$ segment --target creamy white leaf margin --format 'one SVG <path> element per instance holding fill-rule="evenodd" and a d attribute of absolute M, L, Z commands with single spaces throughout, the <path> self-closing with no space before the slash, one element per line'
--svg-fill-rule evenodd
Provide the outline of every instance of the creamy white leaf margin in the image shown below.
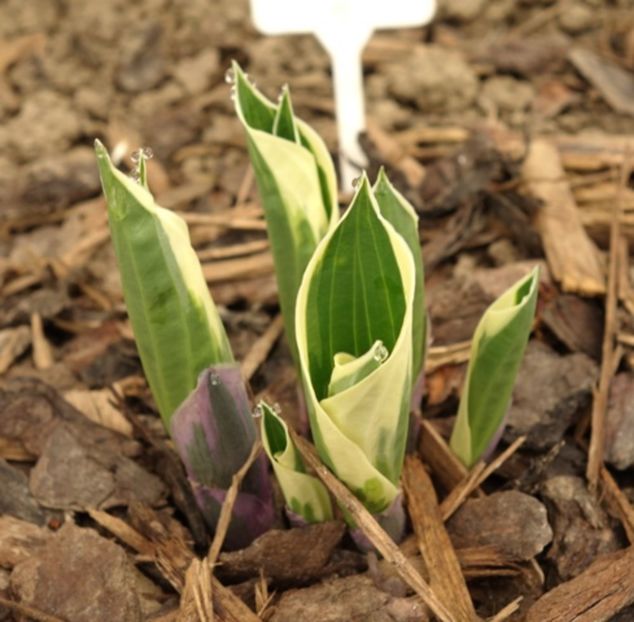
<path fill-rule="evenodd" d="M 471 390 L 477 391 L 478 387 L 472 387 L 471 376 L 481 348 L 485 342 L 496 337 L 506 329 L 511 321 L 517 317 L 535 294 L 539 281 L 539 268 L 535 267 L 531 272 L 507 290 L 486 310 L 477 327 L 473 337 L 470 352 L 469 364 L 463 390 L 460 401 L 458 413 L 450 441 L 451 448 L 465 465 L 471 465 L 480 456 L 474 456 L 472 448 L 472 433 L 469 412 L 470 394 Z M 517 291 L 531 280 L 531 287 L 520 302 L 516 301 Z"/>
<path fill-rule="evenodd" d="M 291 440 L 286 422 L 271 408 L 263 402 L 259 404 L 263 413 L 261 419 L 261 433 L 264 449 L 272 465 L 287 505 L 290 509 L 309 522 L 319 522 L 332 520 L 333 516 L 332 506 L 328 492 L 320 480 L 304 471 L 303 462 L 296 447 Z M 273 452 L 265 423 L 265 417 L 273 417 L 284 432 L 285 440 L 285 449 L 280 452 Z"/>
<path fill-rule="evenodd" d="M 320 243 L 307 267 L 298 293 L 295 319 L 297 340 L 301 369 L 313 432 L 320 454 L 338 476 L 353 492 L 364 491 L 372 495 L 372 504 L 384 510 L 398 495 L 398 472 L 390 479 L 376 467 L 383 452 L 390 447 L 380 441 L 394 435 L 397 424 L 408 410 L 411 381 L 412 341 L 412 317 L 415 286 L 415 265 L 408 245 L 392 226 L 381 214 L 376 200 L 371 196 L 372 209 L 388 234 L 400 273 L 405 301 L 405 312 L 399 334 L 392 351 L 381 365 L 355 385 L 333 396 L 318 400 L 310 379 L 305 315 L 311 280 L 336 229 L 330 232 Z M 351 210 L 347 210 L 340 222 L 344 222 Z"/>

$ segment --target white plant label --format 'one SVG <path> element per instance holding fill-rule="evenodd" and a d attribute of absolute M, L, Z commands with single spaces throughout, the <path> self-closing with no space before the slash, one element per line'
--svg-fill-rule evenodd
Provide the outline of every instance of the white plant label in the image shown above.
<path fill-rule="evenodd" d="M 365 130 L 365 113 L 361 57 L 362 50 L 375 29 L 403 28 L 423 25 L 432 18 L 437 0 L 325 0 L 251 0 L 252 17 L 256 26 L 261 32 L 271 35 L 312 33 L 317 37 L 330 55 L 333 71 L 335 101 L 337 117 L 342 190 L 350 190 L 353 180 L 367 163 L 358 141 L 359 134 Z"/>

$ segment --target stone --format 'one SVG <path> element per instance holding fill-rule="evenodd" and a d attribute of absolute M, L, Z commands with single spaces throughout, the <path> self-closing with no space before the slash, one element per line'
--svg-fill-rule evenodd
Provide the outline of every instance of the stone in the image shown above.
<path fill-rule="evenodd" d="M 261 570 L 268 579 L 277 582 L 292 582 L 296 584 L 307 581 L 315 577 L 319 577 L 345 532 L 345 527 L 343 523 L 332 521 L 286 530 L 271 530 L 259 537 L 249 546 L 241 550 L 221 554 L 219 572 L 221 577 L 227 577 L 234 581 L 258 576 Z M 302 555 L 298 557 L 297 551 L 302 551 Z"/>
<path fill-rule="evenodd" d="M 431 45 L 424 46 L 418 45 L 409 57 L 398 62 L 384 65 L 389 93 L 399 99 L 415 103 L 421 111 L 428 113 L 439 112 L 445 113 L 462 111 L 467 108 L 475 101 L 478 90 L 478 81 L 475 73 L 458 52 Z"/>
<path fill-rule="evenodd" d="M 593 388 L 598 375 L 598 368 L 595 362 L 583 353 L 575 353 L 562 356 L 543 343 L 533 340 L 528 345 L 517 379 L 503 437 L 508 444 L 523 434 L 527 436 L 525 447 L 541 450 L 549 448 L 561 439 L 579 411 L 590 403 Z"/>
<path fill-rule="evenodd" d="M 452 542 L 456 548 L 462 548 L 482 546 L 491 546 L 512 559 L 519 560 L 528 560 L 541 552 L 552 541 L 553 533 L 548 521 L 547 512 L 543 504 L 534 497 L 518 491 L 504 491 L 480 498 L 468 499 L 448 521 L 447 526 Z"/>
<path fill-rule="evenodd" d="M 40 552 L 21 562 L 14 568 L 10 580 L 11 589 L 22 603 L 35 607 L 50 615 L 75 622 L 140 622 L 143 618 L 139 595 L 134 587 L 137 571 L 132 562 L 120 546 L 100 536 L 92 529 L 82 529 L 69 522 L 44 545 Z"/>
<path fill-rule="evenodd" d="M 124 91 L 132 93 L 137 93 L 154 88 L 163 80 L 166 72 L 166 60 L 163 51 L 163 29 L 159 21 L 147 19 L 139 23 L 137 28 L 121 41 L 116 49 L 120 51 L 120 61 L 116 76 L 117 85 Z"/>
<path fill-rule="evenodd" d="M 11 568 L 30 557 L 43 547 L 50 533 L 47 529 L 26 521 L 15 518 L 9 515 L 0 515 L 0 567 Z"/>
<path fill-rule="evenodd" d="M 590 29 L 598 23 L 596 17 L 596 11 L 581 3 L 567 5 L 558 17 L 558 22 L 561 30 L 570 35 L 577 35 Z"/>
<path fill-rule="evenodd" d="M 523 80 L 519 80 L 510 76 L 494 76 L 485 81 L 482 87 L 480 95 L 480 103 L 487 110 L 492 110 L 504 112 L 509 112 L 524 111 L 529 107 L 533 100 L 535 93 L 533 86 L 528 82 Z"/>
<path fill-rule="evenodd" d="M 220 56 L 218 50 L 214 48 L 210 49 L 205 49 L 195 56 L 181 60 L 176 66 L 174 70 L 175 77 L 181 84 L 189 95 L 194 95 L 200 94 L 206 91 L 211 84 L 212 79 L 220 70 Z"/>
<path fill-rule="evenodd" d="M 605 460 L 618 469 L 626 469 L 634 465 L 634 373 L 620 373 L 613 380 L 610 387 L 609 399 L 606 419 Z"/>
<path fill-rule="evenodd" d="M 310 587 L 284 592 L 275 606 L 270 622 L 295 622 L 299 620 L 318 620 L 322 622 L 416 622 L 425 618 L 426 610 L 419 599 L 394 596 L 378 588 L 371 577 L 367 575 L 354 575 L 346 577 L 331 579 Z"/>
<path fill-rule="evenodd" d="M 93 150 L 86 147 L 78 147 L 64 153 L 56 153 L 36 160 L 25 169 L 24 190 L 21 199 L 30 205 L 51 205 L 55 207 L 64 206 L 95 196 L 100 191 L 100 183 Z"/>
<path fill-rule="evenodd" d="M 30 476 L 30 488 L 36 499 L 45 507 L 64 510 L 103 509 L 135 501 L 155 505 L 162 499 L 165 489 L 161 481 L 130 459 L 100 446 L 83 440 L 81 436 L 66 423 L 58 423 L 44 445 L 41 455 Z"/>
<path fill-rule="evenodd" d="M 597 556 L 620 548 L 614 534 L 608 523 L 608 517 L 589 492 L 584 480 L 577 476 L 561 475 L 546 480 L 541 487 L 541 494 L 549 509 L 549 515 L 554 532 L 553 545 L 548 555 L 554 564 L 561 579 L 565 581 L 579 574 L 593 562 Z"/>
<path fill-rule="evenodd" d="M 480 15 L 485 5 L 485 0 L 440 0 L 439 5 L 439 13 L 447 19 L 463 23 L 472 21 Z"/>
<path fill-rule="evenodd" d="M 28 161 L 34 160 L 46 154 L 57 155 L 67 150 L 71 144 L 81 133 L 81 123 L 70 100 L 52 91 L 38 91 L 26 99 L 18 115 L 11 119 L 7 125 L 7 138 L 6 153 L 12 153 L 17 160 Z M 0 151 L 4 151 L 4 145 L 0 144 Z"/>
<path fill-rule="evenodd" d="M 0 516 L 7 515 L 27 521 L 39 525 L 43 525 L 46 521 L 46 516 L 29 491 L 28 483 L 28 479 L 25 474 L 2 459 L 0 459 L 0 490 L 2 493 L 0 496 Z"/>

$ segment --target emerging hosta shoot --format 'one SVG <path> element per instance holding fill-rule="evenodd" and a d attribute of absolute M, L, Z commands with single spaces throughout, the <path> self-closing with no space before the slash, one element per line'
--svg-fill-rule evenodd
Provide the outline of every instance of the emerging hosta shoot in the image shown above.
<path fill-rule="evenodd" d="M 238 65 L 233 63 L 234 99 L 237 113 L 246 131 L 247 143 L 264 210 L 275 264 L 280 302 L 288 340 L 295 356 L 296 352 L 294 332 L 294 314 L 296 295 L 306 266 L 320 240 L 336 223 L 338 216 L 336 176 L 330 156 L 321 138 L 306 124 L 294 116 L 289 91 L 284 89 L 277 104 L 268 101 L 249 81 Z"/>
<path fill-rule="evenodd" d="M 171 421 L 171 433 L 179 453 L 184 463 L 197 500 L 205 519 L 213 529 L 216 525 L 225 496 L 234 475 L 245 462 L 256 439 L 256 429 L 239 366 L 235 365 L 214 366 L 201 373 L 196 388 L 178 408 Z M 274 515 L 272 491 L 264 455 L 259 455 L 243 481 L 233 511 L 232 519 L 225 541 L 227 548 L 239 548 L 245 546 L 272 526 Z"/>
<path fill-rule="evenodd" d="M 144 151 L 138 154 L 133 178 L 128 177 L 114 167 L 104 147 L 97 140 L 96 149 L 103 188 L 106 196 L 111 232 L 122 280 L 124 296 L 144 370 L 164 423 L 173 436 L 179 454 L 185 465 L 199 505 L 208 524 L 215 528 L 223 500 L 233 476 L 247 459 L 256 437 L 256 427 L 249 410 L 245 388 L 216 308 L 209 293 L 199 261 L 191 244 L 186 224 L 178 215 L 157 205 L 148 189 Z M 265 459 L 262 454 L 247 473 L 234 508 L 226 543 L 232 547 L 243 546 L 270 527 L 273 519 L 272 492 Z"/>
<path fill-rule="evenodd" d="M 261 417 L 261 433 L 265 450 L 270 460 L 284 496 L 290 517 L 295 522 L 318 522 L 333 519 L 333 513 L 330 498 L 323 484 L 315 477 L 307 474 L 303 461 L 291 439 L 286 424 L 274 409 L 262 401 L 259 406 Z"/>
<path fill-rule="evenodd" d="M 233 358 L 227 337 L 205 281 L 199 261 L 191 244 L 186 224 L 177 214 L 157 205 L 147 187 L 145 158 L 140 154 L 134 179 L 115 168 L 102 144 L 97 140 L 95 146 L 103 189 L 106 198 L 111 234 L 120 271 L 126 304 L 144 370 L 163 421 L 167 427 L 174 411 L 195 387 L 199 373 L 212 364 L 232 362 Z"/>
<path fill-rule="evenodd" d="M 528 341 L 536 306 L 539 276 L 537 267 L 531 273 L 516 283 L 493 303 L 487 310 L 477 326 L 472 342 L 469 366 L 450 443 L 452 449 L 466 466 L 470 467 L 492 448 L 499 438 L 510 402 L 515 379 Z"/>
<path fill-rule="evenodd" d="M 389 180 L 385 171 L 381 168 L 376 182 L 373 188 L 373 192 L 383 217 L 388 220 L 409 246 L 415 264 L 415 292 L 413 304 L 412 333 L 412 380 L 414 384 L 422 371 L 425 352 L 427 320 L 425 311 L 424 274 L 418 230 L 418 217 L 410 204 L 394 187 Z"/>
<path fill-rule="evenodd" d="M 307 268 L 298 294 L 296 312 L 296 336 L 313 437 L 320 456 L 331 469 L 372 512 L 378 515 L 392 505 L 399 495 L 399 479 L 403 462 L 407 434 L 412 375 L 413 342 L 412 335 L 417 272 L 411 249 L 396 229 L 383 215 L 367 178 L 363 176 L 350 207 L 336 227 L 319 244 Z M 392 534 L 397 539 L 403 522 L 397 521 Z M 403 512 L 397 503 L 394 512 Z"/>

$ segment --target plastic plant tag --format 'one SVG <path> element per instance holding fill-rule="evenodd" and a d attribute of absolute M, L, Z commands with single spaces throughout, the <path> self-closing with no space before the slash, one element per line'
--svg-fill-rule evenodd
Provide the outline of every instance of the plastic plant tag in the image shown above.
<path fill-rule="evenodd" d="M 329 53 L 332 63 L 339 138 L 341 182 L 343 189 L 348 189 L 361 168 L 366 164 L 364 155 L 358 143 L 358 136 L 365 128 L 364 102 L 361 57 L 362 50 L 374 30 L 418 26 L 427 23 L 434 14 L 436 0 L 392 0 L 388 2 L 366 2 L 362 0 L 327 0 L 298 2 L 294 0 L 251 0 L 252 15 L 256 28 L 269 35 L 312 33 L 317 37 Z"/>

